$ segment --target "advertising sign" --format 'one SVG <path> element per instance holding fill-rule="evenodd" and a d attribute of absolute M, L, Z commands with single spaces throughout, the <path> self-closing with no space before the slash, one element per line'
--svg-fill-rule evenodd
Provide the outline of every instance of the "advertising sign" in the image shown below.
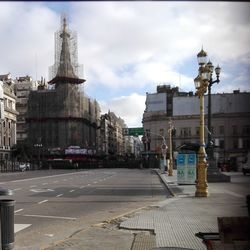
<path fill-rule="evenodd" d="M 177 161 L 177 180 L 178 184 L 195 184 L 196 176 L 196 162 L 197 164 L 196 154 L 178 154 Z"/>

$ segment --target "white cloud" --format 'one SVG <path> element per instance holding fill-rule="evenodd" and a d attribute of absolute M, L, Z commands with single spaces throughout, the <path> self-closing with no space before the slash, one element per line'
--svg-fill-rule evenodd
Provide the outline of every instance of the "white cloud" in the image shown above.
<path fill-rule="evenodd" d="M 118 98 L 121 103 L 120 116 L 125 119 L 127 123 L 134 123 L 136 116 L 127 115 L 128 109 L 122 109 L 125 104 L 125 100 L 134 101 L 141 111 L 137 116 L 141 116 L 145 107 L 144 100 L 140 105 L 135 101 L 143 96 L 134 97 L 135 93 L 144 93 L 157 90 L 155 88 L 158 83 L 169 83 L 180 86 L 184 90 L 189 91 L 194 89 L 193 78 L 197 75 L 198 65 L 185 65 L 193 60 L 203 45 L 214 65 L 220 64 L 222 71 L 222 81 L 217 88 L 222 91 L 237 89 L 250 90 L 249 85 L 250 75 L 249 71 L 250 17 L 250 3 L 246 2 L 155 2 L 118 2 L 103 2 L 67 2 L 71 6 L 69 16 L 69 27 L 78 32 L 78 43 L 79 63 L 84 65 L 87 90 L 90 96 L 101 90 L 100 98 L 96 101 L 112 105 L 115 101 L 109 102 L 108 98 Z M 1 39 L 0 56 L 0 74 L 11 72 L 13 76 L 22 76 L 28 74 L 34 78 L 43 76 L 48 78 L 48 67 L 54 63 L 54 32 L 60 28 L 60 13 L 48 8 L 49 3 L 43 2 L 0 2 L 0 35 Z M 61 6 L 59 1 L 52 6 Z M 126 98 L 120 97 L 126 94 Z"/>
<path fill-rule="evenodd" d="M 142 115 L 145 109 L 145 103 L 146 97 L 141 95 L 139 95 L 136 93 L 132 93 L 131 95 L 127 96 L 123 96 L 116 98 L 112 99 L 109 101 L 100 103 L 102 111 L 106 114 L 109 110 L 115 113 L 117 116 L 122 118 L 125 122 L 128 127 L 133 127 L 142 126 Z"/>

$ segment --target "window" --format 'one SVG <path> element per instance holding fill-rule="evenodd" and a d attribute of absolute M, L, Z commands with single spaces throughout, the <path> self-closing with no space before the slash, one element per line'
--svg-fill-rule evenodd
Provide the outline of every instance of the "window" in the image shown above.
<path fill-rule="evenodd" d="M 219 140 L 219 147 L 222 149 L 224 149 L 225 145 L 224 140 Z"/>
<path fill-rule="evenodd" d="M 186 137 L 191 136 L 191 128 L 181 128 L 180 134 L 182 137 Z"/>
<path fill-rule="evenodd" d="M 220 126 L 219 128 L 219 132 L 220 134 L 224 134 L 224 126 Z"/>
<path fill-rule="evenodd" d="M 232 128 L 232 133 L 233 135 L 237 135 L 237 125 L 233 125 Z"/>
<path fill-rule="evenodd" d="M 250 135 L 250 125 L 246 125 L 244 126 L 243 127 L 243 135 Z"/>
<path fill-rule="evenodd" d="M 195 130 L 196 132 L 196 136 L 199 136 L 200 132 L 200 128 L 198 127 L 196 127 Z"/>
<path fill-rule="evenodd" d="M 233 149 L 237 149 L 238 147 L 238 140 L 233 140 Z"/>
<path fill-rule="evenodd" d="M 243 141 L 243 147 L 247 149 L 250 149 L 250 140 L 248 139 L 244 140 Z"/>

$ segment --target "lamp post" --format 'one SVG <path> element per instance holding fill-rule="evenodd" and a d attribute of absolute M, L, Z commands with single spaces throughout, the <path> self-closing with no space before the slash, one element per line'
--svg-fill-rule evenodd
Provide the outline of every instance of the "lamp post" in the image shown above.
<path fill-rule="evenodd" d="M 214 159 L 214 152 L 213 154 L 214 143 L 212 143 L 211 120 L 211 88 L 214 83 L 217 83 L 217 85 L 220 81 L 219 77 L 220 75 L 221 69 L 218 64 L 218 66 L 215 69 L 216 76 L 216 80 L 213 80 L 212 73 L 213 75 L 214 67 L 210 60 L 207 64 L 210 69 L 211 74 L 210 77 L 209 81 L 210 81 L 208 88 L 208 118 L 207 122 L 208 134 L 208 144 L 207 151 L 209 163 L 210 163 L 209 166 L 211 166 L 212 162 Z"/>
<path fill-rule="evenodd" d="M 172 135 L 173 125 L 171 119 L 169 122 L 169 127 L 168 131 L 169 135 L 169 165 L 168 174 L 169 176 L 173 176 L 173 163 L 172 148 Z"/>
<path fill-rule="evenodd" d="M 207 172 L 207 167 L 208 165 L 206 161 L 205 141 L 204 136 L 204 94 L 205 94 L 210 83 L 211 74 L 211 70 L 207 64 L 207 53 L 202 49 L 197 55 L 198 62 L 199 66 L 199 74 L 194 80 L 195 85 L 197 92 L 196 92 L 200 100 L 200 144 L 198 162 L 197 175 L 197 179 L 195 196 L 198 197 L 207 197 L 208 195 Z"/>

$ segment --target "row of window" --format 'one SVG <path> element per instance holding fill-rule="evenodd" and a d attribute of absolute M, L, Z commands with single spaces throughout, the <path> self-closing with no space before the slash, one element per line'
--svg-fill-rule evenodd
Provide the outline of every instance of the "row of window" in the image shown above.
<path fill-rule="evenodd" d="M 174 130 L 174 131 L 173 135 L 183 137 L 195 136 L 199 136 L 200 130 L 200 128 L 199 127 L 195 127 L 194 135 L 192 132 L 192 128 L 190 127 L 184 127 Z M 217 131 L 214 127 L 211 127 L 211 131 L 212 135 L 224 135 L 225 133 L 225 128 L 222 124 L 221 126 L 217 127 Z M 242 126 L 241 131 L 242 131 L 241 135 L 250 135 L 250 125 L 249 125 Z M 234 135 L 240 135 L 239 130 L 240 132 L 240 127 L 236 126 L 238 125 L 233 125 L 232 127 L 231 134 Z M 163 136 L 164 134 L 164 129 L 160 129 L 159 132 L 159 134 Z"/>

